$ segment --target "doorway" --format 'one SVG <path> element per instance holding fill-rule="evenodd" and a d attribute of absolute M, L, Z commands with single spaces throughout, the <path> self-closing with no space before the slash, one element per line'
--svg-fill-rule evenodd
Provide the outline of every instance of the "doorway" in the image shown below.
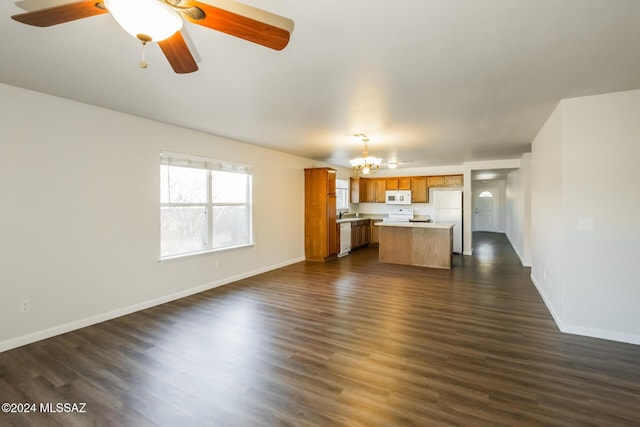
<path fill-rule="evenodd" d="M 481 231 L 498 232 L 498 200 L 499 194 L 497 189 L 489 188 L 474 190 L 474 204 L 473 231 Z"/>

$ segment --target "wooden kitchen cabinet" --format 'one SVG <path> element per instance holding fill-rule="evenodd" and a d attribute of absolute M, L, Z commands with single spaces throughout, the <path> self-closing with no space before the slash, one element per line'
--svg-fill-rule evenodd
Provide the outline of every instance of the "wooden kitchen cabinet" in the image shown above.
<path fill-rule="evenodd" d="M 336 224 L 336 170 L 331 168 L 313 168 L 305 170 L 305 256 L 308 261 L 323 261 L 335 257 L 338 252 L 338 241 Z"/>
<path fill-rule="evenodd" d="M 463 175 L 450 175 L 444 177 L 444 186 L 447 187 L 462 187 L 463 185 Z"/>
<path fill-rule="evenodd" d="M 370 203 L 375 203 L 376 199 L 376 194 L 375 181 L 372 179 L 362 179 L 361 177 L 361 182 L 364 184 L 361 189 L 362 190 L 361 197 L 361 202 Z"/>
<path fill-rule="evenodd" d="M 411 179 L 412 203 L 428 203 L 429 199 L 428 185 L 428 177 L 414 177 Z"/>
<path fill-rule="evenodd" d="M 437 187 L 463 187 L 463 175 L 447 175 L 445 176 L 428 176 L 428 188 Z"/>
<path fill-rule="evenodd" d="M 353 203 L 360 203 L 360 178 L 358 177 L 351 177 L 350 180 L 350 202 Z"/>
<path fill-rule="evenodd" d="M 369 178 L 360 178 L 360 203 L 385 203 L 386 179 L 382 178 L 381 179 Z"/>
<path fill-rule="evenodd" d="M 411 181 L 411 177 L 393 177 L 391 178 L 386 178 L 386 190 L 412 190 Z"/>
<path fill-rule="evenodd" d="M 425 176 L 374 178 L 351 178 L 351 194 L 353 203 L 385 203 L 385 194 L 386 190 L 411 190 L 412 194 L 412 203 L 429 203 L 429 188 L 459 187 L 463 187 L 463 175 L 443 175 L 441 176 Z M 359 202 L 353 201 L 355 196 Z"/>
<path fill-rule="evenodd" d="M 369 243 L 373 245 L 378 245 L 379 243 L 379 227 L 375 226 L 376 223 L 381 222 L 382 222 L 382 219 L 371 219 L 370 222 L 370 239 Z"/>
<path fill-rule="evenodd" d="M 386 201 L 386 181 L 383 179 L 374 179 L 375 197 L 375 203 L 385 203 Z"/>
<path fill-rule="evenodd" d="M 360 246 L 361 245 L 362 235 L 361 230 L 359 225 L 359 221 L 355 221 L 351 223 L 351 248 L 352 250 Z"/>
<path fill-rule="evenodd" d="M 372 192 L 369 187 L 370 186 L 369 179 L 363 178 L 359 178 L 359 199 L 360 203 L 370 203 L 369 196 L 370 198 L 370 193 L 375 195 L 375 192 Z"/>
<path fill-rule="evenodd" d="M 370 238 L 370 219 L 365 220 L 351 221 L 351 245 L 352 249 L 369 244 Z"/>
<path fill-rule="evenodd" d="M 437 187 L 444 187 L 445 185 L 445 181 L 444 176 L 429 176 L 428 179 L 428 188 Z"/>
<path fill-rule="evenodd" d="M 412 190 L 412 178 L 410 177 L 399 177 L 398 180 L 398 190 Z"/>

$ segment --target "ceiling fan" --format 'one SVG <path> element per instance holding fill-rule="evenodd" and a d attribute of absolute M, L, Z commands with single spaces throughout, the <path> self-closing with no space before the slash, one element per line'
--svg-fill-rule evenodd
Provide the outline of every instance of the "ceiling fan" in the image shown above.
<path fill-rule="evenodd" d="M 180 32 L 183 20 L 228 34 L 276 50 L 282 50 L 288 44 L 293 27 L 293 20 L 229 0 L 208 0 L 208 4 L 193 0 L 85 0 L 32 11 L 12 16 L 14 20 L 26 24 L 41 27 L 46 27 L 103 14 L 110 13 L 125 30 L 141 41 L 143 45 L 149 42 L 157 42 L 175 72 L 182 74 L 199 70 L 196 62 Z M 159 29 L 155 28 L 159 22 L 165 23 Z M 143 60 L 141 67 L 147 67 Z"/>

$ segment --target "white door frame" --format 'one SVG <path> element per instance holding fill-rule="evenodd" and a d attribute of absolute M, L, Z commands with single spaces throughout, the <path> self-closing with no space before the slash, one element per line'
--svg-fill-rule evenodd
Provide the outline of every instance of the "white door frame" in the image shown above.
<path fill-rule="evenodd" d="M 474 187 L 473 192 L 472 201 L 473 205 L 472 210 L 472 231 L 483 231 L 498 232 L 499 228 L 500 212 L 499 214 L 500 204 L 500 191 L 499 187 L 487 186 L 486 185 Z M 493 223 L 494 227 L 489 228 L 485 227 L 481 229 L 478 228 L 476 213 L 477 215 L 477 207 L 478 195 L 483 191 L 490 191 L 493 196 L 494 205 L 493 214 Z"/>

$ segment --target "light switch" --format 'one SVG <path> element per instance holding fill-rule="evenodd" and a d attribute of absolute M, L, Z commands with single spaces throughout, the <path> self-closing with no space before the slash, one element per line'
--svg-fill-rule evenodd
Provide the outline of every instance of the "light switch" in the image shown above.
<path fill-rule="evenodd" d="M 593 231 L 595 227 L 595 223 L 594 218 L 579 218 L 578 221 L 578 230 L 583 231 Z"/>

